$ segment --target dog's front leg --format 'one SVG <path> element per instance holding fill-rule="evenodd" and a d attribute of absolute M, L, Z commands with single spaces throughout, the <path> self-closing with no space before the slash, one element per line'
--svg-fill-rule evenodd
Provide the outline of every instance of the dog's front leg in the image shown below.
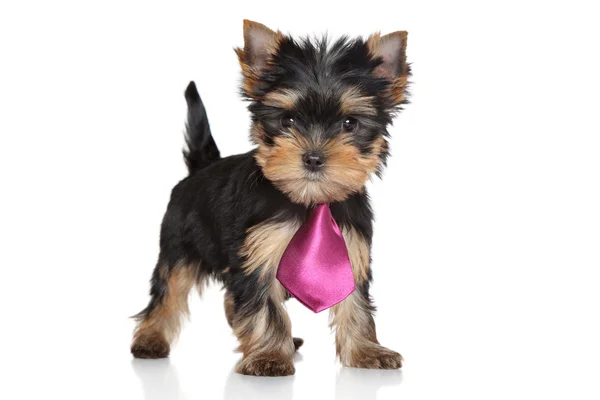
<path fill-rule="evenodd" d="M 379 369 L 396 369 L 402 367 L 402 356 L 398 353 L 380 345 L 377 339 L 374 320 L 372 315 L 373 309 L 366 290 L 363 286 L 354 292 L 342 302 L 332 308 L 332 326 L 336 331 L 336 348 L 337 354 L 343 366 L 360 368 Z"/>
<path fill-rule="evenodd" d="M 237 367 L 236 372 L 246 375 L 267 376 L 282 376 L 293 375 L 295 371 L 293 359 L 296 348 L 291 333 L 291 322 L 283 304 L 285 297 L 285 291 L 276 279 L 267 279 L 261 282 L 249 282 L 246 290 L 252 287 L 253 293 L 237 294 L 228 290 L 226 305 L 228 319 L 240 343 L 238 350 L 243 353 L 243 357 Z"/>
<path fill-rule="evenodd" d="M 373 316 L 374 310 L 369 294 L 370 266 L 370 245 L 363 237 L 354 230 L 350 229 L 343 232 L 346 241 L 353 270 L 356 286 L 356 290 L 343 301 L 331 309 L 331 326 L 336 332 L 336 348 L 337 354 L 343 366 L 360 368 L 379 369 L 396 369 L 402 367 L 402 356 L 398 353 L 380 345 L 377 339 L 375 324 Z"/>

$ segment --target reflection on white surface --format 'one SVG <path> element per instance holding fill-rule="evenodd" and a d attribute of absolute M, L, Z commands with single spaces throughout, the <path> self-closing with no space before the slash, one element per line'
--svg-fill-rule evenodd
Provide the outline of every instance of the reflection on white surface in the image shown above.
<path fill-rule="evenodd" d="M 402 381 L 402 371 L 394 370 L 371 370 L 347 368 L 341 368 L 335 378 L 335 400 L 373 400 L 377 399 L 377 392 L 382 387 L 399 385 Z M 235 373 L 234 368 L 230 373 L 223 388 L 223 400 L 230 400 L 244 399 L 249 400 L 257 399 L 264 400 L 292 400 L 294 396 L 294 382 L 296 382 L 296 376 L 283 377 L 262 377 L 246 376 Z M 141 381 L 145 400 L 159 400 L 169 399 L 182 400 L 186 398 L 181 388 L 176 369 L 168 359 L 152 360 L 144 360 L 134 359 L 131 364 L 135 373 Z M 296 363 L 302 360 L 301 354 L 296 354 Z"/>
<path fill-rule="evenodd" d="M 366 400 L 376 400 L 378 389 L 385 386 L 392 386 L 399 385 L 402 381 L 402 370 L 375 370 L 348 368 L 341 368 L 336 381 L 335 400 L 351 400 L 355 399 Z"/>
<path fill-rule="evenodd" d="M 180 400 L 186 399 L 181 389 L 178 378 L 176 368 L 170 362 L 168 358 L 155 360 L 133 359 L 132 366 L 136 374 L 141 380 L 145 400 L 163 400 L 167 399 Z"/>
<path fill-rule="evenodd" d="M 280 377 L 258 377 L 241 375 L 232 371 L 227 380 L 225 385 L 223 399 L 226 400 L 251 399 L 278 400 L 291 400 L 293 396 L 293 384 L 296 376 Z"/>
<path fill-rule="evenodd" d="M 235 369 L 231 371 L 225 385 L 223 399 L 226 400 L 249 399 L 262 399 L 269 400 L 274 399 L 287 400 L 291 400 L 293 396 L 293 384 L 296 376 L 282 377 L 261 377 L 247 376 L 235 373 Z M 296 353 L 294 357 L 294 361 L 296 365 L 303 360 L 302 353 Z"/>

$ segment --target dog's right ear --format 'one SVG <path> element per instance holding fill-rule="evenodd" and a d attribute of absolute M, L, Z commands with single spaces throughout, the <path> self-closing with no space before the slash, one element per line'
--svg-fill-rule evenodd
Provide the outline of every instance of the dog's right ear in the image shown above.
<path fill-rule="evenodd" d="M 280 31 L 275 32 L 264 25 L 250 20 L 244 20 L 243 30 L 244 40 L 244 48 L 236 48 L 235 50 L 240 62 L 243 77 L 242 90 L 249 98 L 258 99 L 259 95 L 259 80 L 264 71 L 270 67 L 270 62 L 272 58 L 277 52 L 283 35 Z"/>

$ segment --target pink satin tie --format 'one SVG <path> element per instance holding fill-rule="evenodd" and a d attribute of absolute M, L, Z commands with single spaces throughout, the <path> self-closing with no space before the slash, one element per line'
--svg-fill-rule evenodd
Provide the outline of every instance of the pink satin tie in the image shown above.
<path fill-rule="evenodd" d="M 325 204 L 319 204 L 312 211 L 309 217 L 298 230 L 288 245 L 281 259 L 276 276 L 282 285 L 298 300 L 308 308 L 317 313 L 330 307 L 342 301 L 355 290 L 354 279 L 346 245 L 339 228 L 332 216 L 329 206 Z"/>

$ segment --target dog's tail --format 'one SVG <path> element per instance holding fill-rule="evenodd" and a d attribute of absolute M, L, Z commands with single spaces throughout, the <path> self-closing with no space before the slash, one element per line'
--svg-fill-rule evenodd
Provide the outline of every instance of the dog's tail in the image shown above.
<path fill-rule="evenodd" d="M 186 147 L 183 151 L 184 160 L 188 168 L 190 174 L 207 166 L 220 158 L 220 153 L 216 144 L 212 136 L 205 109 L 196 87 L 195 82 L 191 80 L 185 92 L 185 96 L 188 107 L 188 112 L 185 136 Z"/>

